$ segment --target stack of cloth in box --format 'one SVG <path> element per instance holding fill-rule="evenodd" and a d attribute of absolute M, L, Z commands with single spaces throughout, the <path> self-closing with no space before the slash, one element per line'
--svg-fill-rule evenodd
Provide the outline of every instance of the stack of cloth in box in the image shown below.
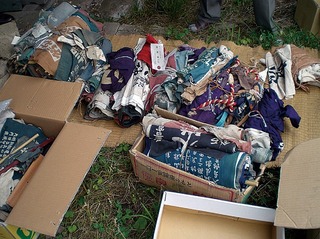
<path fill-rule="evenodd" d="M 10 212 L 11 208 L 7 203 L 8 198 L 27 170 L 30 166 L 40 155 L 45 153 L 46 149 L 53 140 L 53 138 L 48 138 L 41 129 L 33 125 L 27 124 L 22 119 L 15 119 L 15 115 L 9 107 L 10 100 L 0 102 L 0 210 L 6 212 Z"/>

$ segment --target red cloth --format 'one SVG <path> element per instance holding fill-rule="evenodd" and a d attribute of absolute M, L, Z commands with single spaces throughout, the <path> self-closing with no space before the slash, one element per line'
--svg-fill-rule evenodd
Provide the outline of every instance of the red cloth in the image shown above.
<path fill-rule="evenodd" d="M 151 55 L 150 44 L 153 43 L 158 43 L 158 42 L 151 34 L 147 34 L 146 37 L 146 42 L 139 53 L 138 52 L 137 59 L 143 61 L 151 68 L 152 66 L 151 59 Z"/>

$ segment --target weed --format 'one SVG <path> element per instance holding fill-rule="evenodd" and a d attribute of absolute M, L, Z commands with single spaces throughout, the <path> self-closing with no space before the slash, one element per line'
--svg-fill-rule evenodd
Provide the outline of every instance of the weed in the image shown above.
<path fill-rule="evenodd" d="M 65 215 L 61 225 L 61 229 L 56 238 L 60 239 L 65 238 L 75 238 L 79 239 L 94 238 L 108 238 L 112 239 L 135 238 L 146 239 L 152 237 L 159 208 L 160 200 L 160 193 L 158 189 L 141 184 L 134 174 L 129 156 L 129 152 L 131 145 L 123 143 L 114 148 L 103 147 L 98 154 L 79 191 Z M 40 239 L 45 237 L 40 234 Z"/>
<path fill-rule="evenodd" d="M 187 27 L 191 23 L 197 19 L 199 3 L 199 0 L 145 0 L 143 9 L 135 8 L 129 15 L 122 18 L 119 23 L 135 24 L 140 26 L 148 31 L 152 32 L 153 29 L 148 26 L 155 24 L 165 28 L 165 36 L 171 39 L 180 40 L 186 43 L 192 39 L 197 39 L 205 41 L 205 43 L 216 42 L 223 40 L 233 41 L 239 45 L 245 45 L 253 47 L 260 45 L 266 50 L 281 44 L 294 44 L 300 47 L 307 47 L 316 49 L 320 49 L 320 37 L 304 31 L 299 28 L 294 20 L 296 1 L 292 0 L 288 1 L 282 0 L 277 0 L 276 10 L 274 15 L 274 19 L 279 27 L 281 34 L 273 34 L 270 32 L 262 29 L 256 25 L 253 8 L 252 0 L 227 0 L 223 1 L 221 13 L 221 20 L 199 33 L 190 32 Z"/>
<path fill-rule="evenodd" d="M 171 20 L 175 19 L 181 12 L 184 6 L 188 1 L 189 0 L 157 0 L 155 1 L 156 5 L 156 9 L 161 12 L 162 11 L 163 13 L 168 15 Z"/>
<path fill-rule="evenodd" d="M 295 26 L 294 26 L 283 29 L 283 37 L 284 43 L 290 43 L 294 44 L 299 47 L 307 47 L 320 50 L 320 37 L 299 28 Z"/>
<path fill-rule="evenodd" d="M 249 204 L 266 207 L 272 208 L 276 208 L 279 183 L 280 173 L 280 169 L 281 168 L 278 167 L 274 168 L 267 168 L 264 173 L 264 174 L 261 179 L 258 188 L 253 191 L 248 199 L 247 203 Z"/>
<path fill-rule="evenodd" d="M 166 31 L 166 38 L 172 38 L 170 39 L 180 40 L 184 42 L 188 42 L 190 38 L 190 33 L 189 29 L 185 28 L 181 29 L 181 28 L 179 29 L 172 27 L 169 26 Z"/>
<path fill-rule="evenodd" d="M 105 228 L 103 223 L 102 222 L 98 223 L 100 222 L 96 222 L 92 224 L 92 226 L 95 230 L 99 230 L 97 231 L 101 233 L 105 232 Z"/>

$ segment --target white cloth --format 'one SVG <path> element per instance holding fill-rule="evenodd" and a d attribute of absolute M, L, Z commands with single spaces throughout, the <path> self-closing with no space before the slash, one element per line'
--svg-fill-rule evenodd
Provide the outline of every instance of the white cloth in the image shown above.
<path fill-rule="evenodd" d="M 307 67 L 300 70 L 298 74 L 298 79 L 301 84 L 307 84 L 314 85 L 318 87 L 320 87 L 320 64 L 314 64 L 312 65 Z"/>
<path fill-rule="evenodd" d="M 293 98 L 296 92 L 295 88 L 295 84 L 292 75 L 291 69 L 292 65 L 291 54 L 291 45 L 285 45 L 284 47 L 277 49 L 273 56 L 269 51 L 266 55 L 266 66 L 268 70 L 268 74 L 269 84 L 270 88 L 274 90 L 277 94 L 280 99 L 288 99 Z"/>
<path fill-rule="evenodd" d="M 3 173 L 0 176 L 0 207 L 6 205 L 6 202 L 8 198 L 19 181 L 18 179 L 14 180 L 12 179 L 14 174 L 14 172 L 20 170 L 16 167 L 14 167 Z"/>
<path fill-rule="evenodd" d="M 136 60 L 135 63 L 136 64 L 136 68 L 135 72 L 131 78 L 130 78 L 125 87 L 122 97 L 118 96 L 117 98 L 121 98 L 121 106 L 126 106 L 130 105 L 134 106 L 136 111 L 140 113 L 142 115 L 144 110 L 147 97 L 150 90 L 149 83 L 149 69 L 146 63 L 140 60 Z"/>

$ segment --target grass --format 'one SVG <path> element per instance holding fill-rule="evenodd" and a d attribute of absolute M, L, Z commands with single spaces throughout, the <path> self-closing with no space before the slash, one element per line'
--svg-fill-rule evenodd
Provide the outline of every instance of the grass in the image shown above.
<path fill-rule="evenodd" d="M 121 144 L 115 148 L 102 148 L 79 190 L 64 218 L 56 238 L 74 238 L 81 239 L 94 238 L 123 239 L 127 238 L 140 239 L 152 238 L 161 199 L 161 190 L 141 184 L 134 175 L 129 155 L 130 144 Z M 182 40 L 186 43 L 192 39 L 199 39 L 208 43 L 223 40 L 233 41 L 240 45 L 246 45 L 254 47 L 260 45 L 265 49 L 271 48 L 278 38 L 269 32 L 256 26 L 253 13 L 252 0 L 225 0 L 223 4 L 221 21 L 211 26 L 206 30 L 198 34 L 192 33 L 187 29 L 188 25 L 196 19 L 198 6 L 198 0 L 145 0 L 142 8 L 137 4 L 128 15 L 118 21 L 122 23 L 142 26 L 146 33 L 153 33 L 155 25 L 165 28 L 165 38 Z M 284 43 L 291 43 L 301 47 L 308 47 L 320 50 L 320 38 L 300 29 L 294 21 L 294 16 L 296 0 L 277 0 L 277 7 L 275 12 L 274 19 L 281 28 L 281 38 Z M 259 187 L 254 190 L 248 200 L 248 204 L 276 208 L 277 195 L 280 173 L 280 168 L 268 168 L 261 180 Z M 304 231 L 296 230 L 287 230 L 287 238 L 303 238 Z M 96 17 L 100 21 L 107 21 L 111 19 L 104 19 L 99 11 L 99 6 L 95 6 L 90 13 L 92 17 Z M 46 238 L 42 234 L 39 238 Z"/>
<path fill-rule="evenodd" d="M 110 148 L 106 147 L 102 148 L 86 177 L 70 207 L 64 217 L 59 232 L 56 237 L 57 239 L 68 238 L 86 239 L 89 238 L 113 238 L 117 239 L 126 238 L 151 238 L 153 233 L 160 204 L 160 191 L 152 187 L 139 183 L 133 172 L 129 156 L 130 145 L 124 143 L 115 148 Z M 45 238 L 42 234 L 39 238 Z"/>
<path fill-rule="evenodd" d="M 124 143 L 114 148 L 104 147 L 101 149 L 70 207 L 65 215 L 56 238 L 59 239 L 69 238 L 84 239 L 90 238 L 95 239 L 148 239 L 152 238 L 158 214 L 161 198 L 161 190 L 140 183 L 134 174 L 129 155 L 129 150 L 131 145 Z M 277 195 L 280 171 L 280 168 L 267 168 L 259 186 L 250 196 L 247 203 L 267 207 L 276 208 Z M 49 238 L 40 234 L 40 239 Z"/>
<path fill-rule="evenodd" d="M 142 26 L 146 33 L 152 33 L 156 25 L 165 28 L 165 36 L 169 39 L 181 40 L 186 43 L 192 39 L 198 39 L 207 42 L 217 42 L 221 40 L 226 40 L 233 41 L 239 45 L 246 45 L 254 47 L 260 45 L 265 49 L 269 49 L 273 46 L 278 44 L 279 37 L 284 44 L 294 44 L 300 47 L 308 47 L 320 50 L 320 38 L 310 33 L 299 28 L 294 19 L 296 4 L 296 0 L 276 0 L 276 9 L 274 13 L 274 19 L 280 29 L 280 35 L 276 36 L 256 25 L 253 11 L 252 0 L 223 0 L 221 20 L 200 33 L 193 33 L 188 30 L 188 25 L 196 20 L 199 2 L 198 0 L 144 0 L 144 7 L 136 6 L 132 9 L 131 13 L 120 19 L 120 23 Z"/>

